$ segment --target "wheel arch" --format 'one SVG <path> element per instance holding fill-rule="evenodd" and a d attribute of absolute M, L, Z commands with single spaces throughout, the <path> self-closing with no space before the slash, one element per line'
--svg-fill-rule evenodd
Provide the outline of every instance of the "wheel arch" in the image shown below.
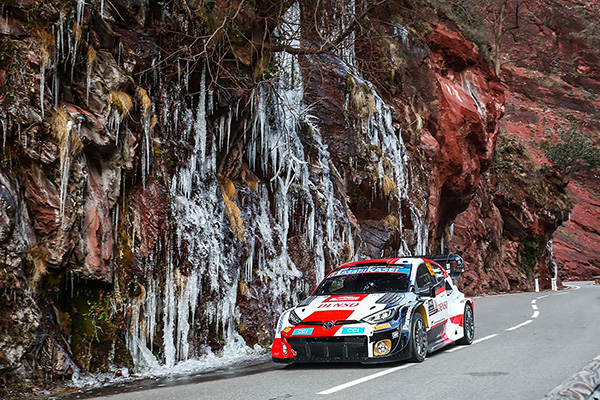
<path fill-rule="evenodd" d="M 422 316 L 426 326 L 428 329 L 430 326 L 429 321 L 425 307 L 424 303 L 421 303 L 417 306 L 416 311 L 418 313 L 422 315 L 420 316 Z"/>

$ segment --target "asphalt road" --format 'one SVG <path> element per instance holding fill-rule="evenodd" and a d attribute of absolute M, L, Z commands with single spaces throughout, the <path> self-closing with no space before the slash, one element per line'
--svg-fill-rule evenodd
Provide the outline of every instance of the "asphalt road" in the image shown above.
<path fill-rule="evenodd" d="M 555 292 L 526 293 L 484 297 L 475 299 L 475 342 L 469 346 L 451 346 L 429 355 L 423 363 L 415 364 L 407 362 L 375 366 L 353 365 L 294 365 L 283 367 L 269 361 L 247 370 L 140 384 L 132 384 L 120 389 L 128 392 L 114 395 L 105 395 L 112 390 L 94 391 L 95 395 L 105 393 L 100 399 L 117 399 L 140 400 L 157 399 L 174 400 L 197 399 L 390 399 L 512 399 L 539 399 L 580 369 L 600 353 L 600 287 L 590 282 L 573 283 L 571 289 Z"/>

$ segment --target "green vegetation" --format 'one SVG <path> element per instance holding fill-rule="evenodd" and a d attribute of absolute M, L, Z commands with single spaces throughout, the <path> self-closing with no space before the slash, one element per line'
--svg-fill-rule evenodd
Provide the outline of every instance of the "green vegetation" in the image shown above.
<path fill-rule="evenodd" d="M 600 146 L 592 140 L 591 136 L 584 133 L 581 128 L 574 125 L 570 129 L 558 132 L 558 141 L 552 141 L 549 140 L 542 143 L 545 154 L 551 163 L 551 168 L 558 172 L 566 184 L 569 182 L 573 174 L 579 171 L 585 171 L 600 168 Z"/>
<path fill-rule="evenodd" d="M 540 246 L 542 242 L 542 238 L 537 236 L 527 236 L 521 239 L 521 246 L 519 254 L 521 259 L 521 264 L 524 271 L 528 272 L 534 270 L 537 265 L 538 260 L 540 256 Z"/>
<path fill-rule="evenodd" d="M 498 141 L 495 149 L 493 173 L 501 184 L 503 190 L 512 196 L 523 199 L 535 207 L 558 211 L 568 211 L 572 207 L 571 201 L 564 191 L 563 187 L 550 179 L 545 169 L 538 167 L 527 152 L 524 145 L 517 139 L 501 131 L 498 137 Z"/>
<path fill-rule="evenodd" d="M 487 1 L 463 0 L 465 1 L 449 0 L 428 0 L 432 7 L 433 6 L 436 11 L 441 12 L 457 24 L 465 37 L 467 39 L 478 46 L 480 53 L 486 61 L 492 61 L 491 49 L 493 38 L 491 34 L 493 26 L 486 25 L 486 22 L 493 25 L 488 18 Z"/>

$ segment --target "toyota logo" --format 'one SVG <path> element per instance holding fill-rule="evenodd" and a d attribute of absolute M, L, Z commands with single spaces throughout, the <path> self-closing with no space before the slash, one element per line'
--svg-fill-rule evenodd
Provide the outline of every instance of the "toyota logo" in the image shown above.
<path fill-rule="evenodd" d="M 328 330 L 333 328 L 335 324 L 333 321 L 327 321 L 322 324 L 323 328 Z"/>

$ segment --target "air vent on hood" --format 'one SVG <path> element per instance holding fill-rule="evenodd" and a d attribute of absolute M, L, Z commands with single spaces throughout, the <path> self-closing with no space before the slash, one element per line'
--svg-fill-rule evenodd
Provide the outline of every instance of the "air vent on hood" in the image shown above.
<path fill-rule="evenodd" d="M 309 305 L 316 297 L 317 296 L 309 296 L 309 297 L 305 299 L 300 303 L 298 307 L 301 307 Z"/>
<path fill-rule="evenodd" d="M 397 293 L 388 293 L 381 297 L 378 301 L 377 299 L 376 303 L 381 304 L 392 304 L 398 302 L 402 296 L 403 295 L 401 295 Z"/>

